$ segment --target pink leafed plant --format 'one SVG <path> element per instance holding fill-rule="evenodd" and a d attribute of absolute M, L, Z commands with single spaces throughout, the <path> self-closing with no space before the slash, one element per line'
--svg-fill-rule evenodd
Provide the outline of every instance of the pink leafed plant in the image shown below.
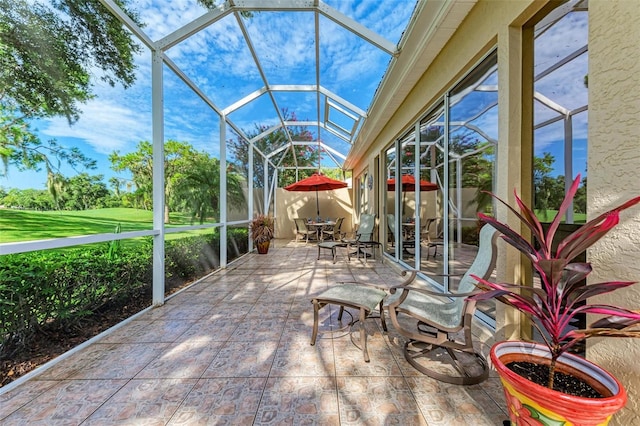
<path fill-rule="evenodd" d="M 506 206 L 529 228 L 536 244 L 529 241 L 506 224 L 484 214 L 479 214 L 480 220 L 496 228 L 506 242 L 520 251 L 531 260 L 534 270 L 540 276 L 541 288 L 505 283 L 494 283 L 474 276 L 482 292 L 471 297 L 476 300 L 496 299 L 532 317 L 534 325 L 540 332 L 551 353 L 551 361 L 548 387 L 553 389 L 554 372 L 557 359 L 577 343 L 593 336 L 626 337 L 640 337 L 640 330 L 636 326 L 640 321 L 640 312 L 612 305 L 587 303 L 587 299 L 635 284 L 635 282 L 617 281 L 604 282 L 585 285 L 581 283 L 593 269 L 589 263 L 571 263 L 574 259 L 619 223 L 619 212 L 640 203 L 640 196 L 632 199 L 586 223 L 561 241 L 554 252 L 552 248 L 553 239 L 562 219 L 571 203 L 580 183 L 580 175 L 578 175 L 566 195 L 556 215 L 546 232 L 534 212 L 515 194 L 519 212 L 494 194 L 488 193 Z M 577 315 L 584 313 L 597 314 L 605 316 L 581 330 L 572 329 L 568 326 Z"/>

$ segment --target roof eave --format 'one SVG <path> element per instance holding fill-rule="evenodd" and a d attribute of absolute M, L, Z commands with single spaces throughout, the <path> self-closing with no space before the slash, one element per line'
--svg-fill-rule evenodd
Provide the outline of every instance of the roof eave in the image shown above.
<path fill-rule="evenodd" d="M 372 102 L 367 116 L 344 163 L 344 170 L 356 169 L 369 149 L 376 136 L 396 112 L 435 57 L 439 54 L 478 0 L 432 0 L 426 1 L 422 0 L 416 9 L 400 45 L 400 53 L 392 59 Z"/>

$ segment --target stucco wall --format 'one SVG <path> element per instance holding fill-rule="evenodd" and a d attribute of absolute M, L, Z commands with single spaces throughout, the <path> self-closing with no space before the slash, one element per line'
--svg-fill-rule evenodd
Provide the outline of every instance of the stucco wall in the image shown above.
<path fill-rule="evenodd" d="M 314 218 L 317 216 L 316 209 L 316 192 L 291 192 L 280 188 L 276 190 L 276 222 L 275 226 L 276 232 L 276 238 L 280 238 L 291 239 L 295 238 L 295 229 L 294 218 Z M 353 207 L 352 196 L 352 192 L 349 187 L 330 191 L 319 191 L 318 195 L 320 214 L 323 219 L 330 218 L 345 217 L 341 229 L 344 232 L 351 232 L 353 228 L 352 221 L 352 213 Z"/>
<path fill-rule="evenodd" d="M 640 193 L 640 63 L 640 5 L 637 1 L 627 0 L 614 1 L 604 0 L 591 0 L 589 4 L 589 108 L 588 179 L 588 216 L 592 217 Z M 604 239 L 588 251 L 588 258 L 594 269 L 590 277 L 589 282 L 616 280 L 640 281 L 640 207 L 636 206 L 621 215 L 620 224 Z M 624 411 L 614 417 L 612 424 L 623 425 L 640 425 L 640 339 L 592 339 L 588 344 L 588 358 L 610 371 L 623 383 L 629 395 L 627 406 Z M 618 304 L 640 310 L 640 284 L 599 298 L 599 302 Z"/>

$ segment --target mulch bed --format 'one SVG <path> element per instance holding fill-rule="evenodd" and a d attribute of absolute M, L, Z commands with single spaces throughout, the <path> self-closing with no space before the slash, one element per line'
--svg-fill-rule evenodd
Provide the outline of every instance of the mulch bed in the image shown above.
<path fill-rule="evenodd" d="M 64 330 L 52 324 L 38 331 L 31 344 L 24 348 L 6 348 L 6 353 L 11 354 L 5 358 L 0 358 L 0 387 L 4 386 L 51 360 L 150 306 L 152 302 L 152 297 L 150 292 L 127 299 L 120 303 L 110 303 L 90 316 L 83 318 L 79 324 L 70 329 Z M 179 282 L 173 281 L 168 285 L 170 294 L 175 292 L 191 283 L 190 281 L 183 281 Z"/>

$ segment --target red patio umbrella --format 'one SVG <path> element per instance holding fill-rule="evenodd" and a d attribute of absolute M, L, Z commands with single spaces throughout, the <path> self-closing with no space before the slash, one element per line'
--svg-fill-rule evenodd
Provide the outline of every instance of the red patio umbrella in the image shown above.
<path fill-rule="evenodd" d="M 315 191 L 316 193 L 317 215 L 320 216 L 319 208 L 318 193 L 319 190 L 332 190 L 346 187 L 348 183 L 332 179 L 318 172 L 313 174 L 313 175 L 285 187 L 284 189 L 288 191 L 297 191 L 304 192 Z"/>

